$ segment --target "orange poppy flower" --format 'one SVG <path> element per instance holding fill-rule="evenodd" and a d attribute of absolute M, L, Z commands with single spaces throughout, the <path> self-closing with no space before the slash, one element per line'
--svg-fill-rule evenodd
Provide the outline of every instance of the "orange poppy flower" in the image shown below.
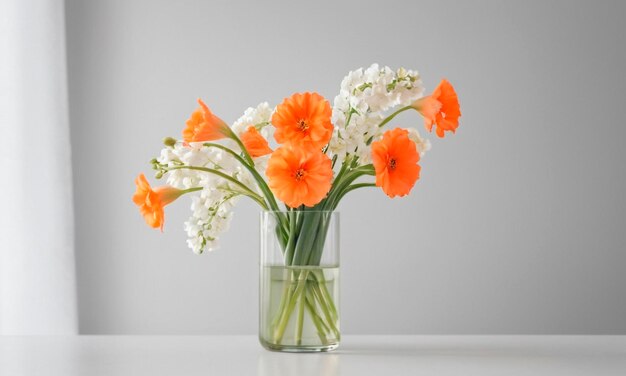
<path fill-rule="evenodd" d="M 266 155 L 272 153 L 272 149 L 270 148 L 268 143 L 266 139 L 260 134 L 254 126 L 249 126 L 246 131 L 241 134 L 240 138 L 245 148 L 252 157 L 254 158 Z"/>
<path fill-rule="evenodd" d="M 217 140 L 229 135 L 228 134 L 229 127 L 225 122 L 211 112 L 211 111 L 201 99 L 197 99 L 200 107 L 193 112 L 191 116 L 186 122 L 186 127 L 182 132 L 184 142 L 197 142 Z"/>
<path fill-rule="evenodd" d="M 321 150 L 312 148 L 298 148 L 290 146 L 283 146 L 274 151 L 269 159 L 266 174 L 268 178 L 270 187 L 276 196 L 287 205 L 293 208 L 303 205 L 311 207 L 320 202 L 326 195 L 330 189 L 333 174 L 330 159 Z"/>
<path fill-rule="evenodd" d="M 407 130 L 399 128 L 388 131 L 384 133 L 382 140 L 373 142 L 371 146 L 373 163 L 376 174 L 376 185 L 382 188 L 387 195 L 392 198 L 396 196 L 404 196 L 410 192 L 415 183 L 419 178 L 420 166 L 417 164 L 420 158 L 415 143 L 409 139 Z"/>
<path fill-rule="evenodd" d="M 318 93 L 297 93 L 284 100 L 282 104 L 278 105 L 275 112 L 272 117 L 271 122 L 276 128 L 275 135 L 276 141 L 281 144 L 285 144 L 289 143 L 299 146 L 310 146 L 320 149 L 328 143 L 332 135 L 333 127 L 331 120 L 331 108 L 329 102 Z"/>
<path fill-rule="evenodd" d="M 460 107 L 457 95 L 452 85 L 444 78 L 431 95 L 419 99 L 411 105 L 424 116 L 425 126 L 428 131 L 432 131 L 433 124 L 437 125 L 436 133 L 439 137 L 444 138 L 444 131 L 450 131 L 454 134 L 459 124 L 459 117 L 461 116 Z"/>
<path fill-rule="evenodd" d="M 163 230 L 164 218 L 164 207 L 182 195 L 185 191 L 168 186 L 163 186 L 152 189 L 149 183 L 143 174 L 140 174 L 135 181 L 136 187 L 136 191 L 133 197 L 133 201 L 138 207 L 146 222 L 149 226 Z"/>

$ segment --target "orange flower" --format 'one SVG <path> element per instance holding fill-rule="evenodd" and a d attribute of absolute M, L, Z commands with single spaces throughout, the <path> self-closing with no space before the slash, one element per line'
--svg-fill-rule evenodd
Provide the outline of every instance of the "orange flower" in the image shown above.
<path fill-rule="evenodd" d="M 450 131 L 454 134 L 459 124 L 459 117 L 461 116 L 460 107 L 457 95 L 452 85 L 444 78 L 431 95 L 419 99 L 411 105 L 424 116 L 425 126 L 428 131 L 432 131 L 433 124 L 437 125 L 436 134 L 440 137 L 444 138 L 444 131 Z"/>
<path fill-rule="evenodd" d="M 320 149 L 328 143 L 332 135 L 333 127 L 331 120 L 331 108 L 329 102 L 318 93 L 297 93 L 284 100 L 282 104 L 278 105 L 275 112 L 272 117 L 271 122 L 276 127 L 275 138 L 278 143 L 283 144 L 289 143 L 299 146 L 310 146 Z"/>
<path fill-rule="evenodd" d="M 408 130 L 397 128 L 384 133 L 382 140 L 378 141 L 372 143 L 372 157 L 376 175 L 376 185 L 382 188 L 387 195 L 392 198 L 396 196 L 404 196 L 410 192 L 415 183 L 419 179 L 420 167 L 418 164 L 419 156 L 415 143 L 408 138 Z"/>
<path fill-rule="evenodd" d="M 184 142 L 197 142 L 218 140 L 228 135 L 229 127 L 225 122 L 211 112 L 211 111 L 201 99 L 197 99 L 200 107 L 193 112 L 191 116 L 186 122 L 186 127 L 182 132 Z"/>
<path fill-rule="evenodd" d="M 269 159 L 266 174 L 268 178 L 270 187 L 276 196 L 290 207 L 294 208 L 303 204 L 309 207 L 316 205 L 326 196 L 331 187 L 332 174 L 331 161 L 320 149 L 283 146 L 274 151 Z"/>
<path fill-rule="evenodd" d="M 245 148 L 252 157 L 254 158 L 266 155 L 272 153 L 272 149 L 270 148 L 268 143 L 266 139 L 260 134 L 254 126 L 249 126 L 246 131 L 241 134 L 240 138 Z"/>
<path fill-rule="evenodd" d="M 163 231 L 164 217 L 164 207 L 186 192 L 169 186 L 163 186 L 152 189 L 149 183 L 142 173 L 137 178 L 135 182 L 137 190 L 133 196 L 133 202 L 137 205 L 147 224 L 154 228 L 159 228 Z"/>

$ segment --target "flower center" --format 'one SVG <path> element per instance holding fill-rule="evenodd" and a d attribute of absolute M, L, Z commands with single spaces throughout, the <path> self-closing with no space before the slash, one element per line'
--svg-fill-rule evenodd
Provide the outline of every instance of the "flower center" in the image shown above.
<path fill-rule="evenodd" d="M 304 169 L 300 168 L 294 172 L 294 177 L 296 180 L 297 181 L 301 181 L 304 177 L 306 175 L 306 171 Z"/>
<path fill-rule="evenodd" d="M 297 125 L 300 131 L 304 131 L 303 132 L 309 129 L 309 126 L 306 121 L 307 120 L 301 119 L 297 122 Z"/>
<path fill-rule="evenodd" d="M 397 163 L 396 159 L 395 158 L 391 158 L 389 161 L 389 167 L 391 170 L 395 170 Z"/>

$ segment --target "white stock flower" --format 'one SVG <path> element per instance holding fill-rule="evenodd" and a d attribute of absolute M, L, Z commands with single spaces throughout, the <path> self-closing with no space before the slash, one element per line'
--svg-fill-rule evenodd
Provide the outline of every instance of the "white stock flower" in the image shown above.
<path fill-rule="evenodd" d="M 269 141 L 273 135 L 273 131 L 274 127 L 267 127 L 270 123 L 274 109 L 267 102 L 263 102 L 254 107 L 248 107 L 240 118 L 236 120 L 231 128 L 239 138 L 250 126 L 255 126 L 263 138 Z M 267 162 L 267 158 L 264 156 L 254 158 L 254 164 L 258 172 L 262 174 L 264 173 Z M 225 145 L 236 151 L 240 151 L 239 147 L 233 140 L 227 140 Z"/>
<path fill-rule="evenodd" d="M 415 142 L 420 157 L 423 157 L 426 151 L 429 151 L 431 148 L 431 144 L 429 140 L 422 137 L 416 128 L 407 128 L 409 139 Z"/>
<path fill-rule="evenodd" d="M 269 123 L 274 109 L 265 101 L 254 107 L 250 107 L 245 110 L 243 115 L 233 123 L 232 130 L 239 136 L 246 131 L 249 126 L 256 126 L 264 138 L 268 139 L 270 135 L 269 136 L 270 127 L 265 127 Z"/>
<path fill-rule="evenodd" d="M 232 129 L 238 137 L 247 130 L 249 126 L 255 126 L 261 135 L 268 141 L 273 137 L 273 133 L 274 127 L 269 126 L 274 109 L 267 102 L 263 102 L 255 107 L 250 107 L 245 110 L 243 115 L 232 124 Z M 254 158 L 255 168 L 259 174 L 263 176 L 265 172 L 269 155 Z M 253 187 L 257 187 L 256 182 L 248 171 L 242 174 L 242 178 L 249 187 L 256 191 Z M 227 146 L 236 151 L 241 151 L 234 141 L 229 140 Z"/>
<path fill-rule="evenodd" d="M 232 208 L 236 203 L 237 198 L 235 194 L 223 191 L 214 186 L 203 190 L 200 195 L 194 197 L 191 205 L 192 215 L 185 223 L 185 229 L 188 236 L 187 245 L 197 254 L 202 254 L 205 250 L 212 251 L 219 248 L 219 236 L 228 229 L 233 216 Z"/>
<path fill-rule="evenodd" d="M 166 175 L 168 184 L 181 189 L 200 187 L 204 188 L 200 193 L 192 198 L 191 216 L 185 224 L 185 229 L 188 236 L 187 244 L 194 252 L 199 254 L 206 250 L 210 251 L 218 248 L 219 235 L 227 229 L 233 215 L 232 209 L 238 198 L 241 187 L 229 180 L 209 172 L 182 168 L 169 171 Z M 188 145 L 178 143 L 172 147 L 165 147 L 157 161 L 165 167 L 202 167 L 220 171 L 255 191 L 259 191 L 256 183 L 249 172 L 230 154 L 218 148 L 205 146 L 201 143 L 192 143 Z M 259 166 L 266 162 L 267 158 L 258 158 Z"/>
<path fill-rule="evenodd" d="M 369 144 L 381 138 L 383 131 L 378 126 L 385 117 L 382 113 L 396 106 L 407 106 L 415 100 L 423 96 L 424 89 L 418 72 L 401 68 L 396 72 L 385 66 L 381 68 L 376 63 L 366 69 L 361 68 L 350 72 L 342 81 L 339 95 L 334 99 L 333 114 L 334 133 L 329 146 L 330 151 L 337 156 L 340 163 L 348 155 L 358 156 L 360 164 L 371 163 L 371 149 Z"/>
<path fill-rule="evenodd" d="M 186 146 L 179 142 L 173 147 L 167 147 L 163 149 L 157 161 L 168 168 L 186 166 L 203 167 L 220 170 L 228 174 L 232 174 L 238 172 L 238 163 L 232 156 L 217 148 L 203 146 L 200 142 L 190 144 Z M 169 171 L 167 177 L 167 183 L 170 185 L 180 189 L 186 189 L 201 186 L 209 186 L 213 184 L 217 184 L 224 179 L 218 176 L 202 171 L 181 168 Z"/>

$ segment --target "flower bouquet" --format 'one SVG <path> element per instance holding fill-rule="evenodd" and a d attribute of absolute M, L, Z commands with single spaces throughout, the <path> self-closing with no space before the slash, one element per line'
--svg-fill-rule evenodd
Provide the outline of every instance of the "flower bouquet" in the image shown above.
<path fill-rule="evenodd" d="M 418 72 L 401 68 L 396 71 L 374 64 L 368 68 L 352 71 L 343 80 L 333 106 L 321 95 L 309 92 L 293 94 L 274 108 L 265 102 L 247 109 L 231 126 L 214 114 L 202 100 L 187 121 L 180 140 L 168 137 L 159 157 L 150 161 L 158 179 L 167 176 L 167 185 L 152 188 L 143 174 L 138 176 L 133 200 L 150 227 L 164 229 L 164 207 L 184 194 L 192 193 L 191 217 L 185 224 L 189 247 L 197 254 L 217 249 L 220 234 L 227 229 L 232 218 L 232 210 L 238 199 L 246 197 L 257 203 L 263 210 L 261 221 L 261 287 L 260 340 L 268 349 L 300 351 L 323 351 L 335 348 L 340 340 L 338 300 L 338 225 L 337 206 L 348 193 L 361 188 L 378 187 L 391 198 L 408 195 L 420 176 L 419 160 L 431 146 L 414 127 L 388 129 L 388 125 L 399 113 L 415 110 L 423 116 L 426 130 L 435 132 L 440 138 L 457 129 L 460 110 L 457 96 L 451 84 L 444 79 L 430 95 L 426 96 Z"/>

